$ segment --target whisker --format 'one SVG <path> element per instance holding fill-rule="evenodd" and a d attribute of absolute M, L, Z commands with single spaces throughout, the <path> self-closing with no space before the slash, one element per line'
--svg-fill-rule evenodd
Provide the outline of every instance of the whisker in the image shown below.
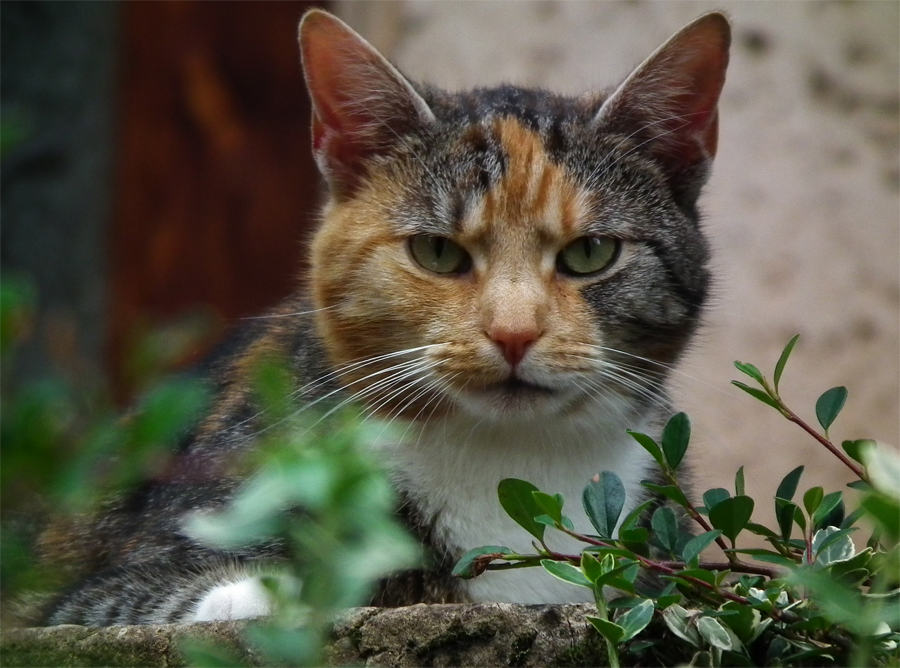
<path fill-rule="evenodd" d="M 279 318 L 291 317 L 308 315 L 331 309 L 336 307 L 339 305 L 335 304 L 334 305 L 306 311 L 300 312 L 254 316 L 237 318 L 240 320 L 255 320 Z"/>

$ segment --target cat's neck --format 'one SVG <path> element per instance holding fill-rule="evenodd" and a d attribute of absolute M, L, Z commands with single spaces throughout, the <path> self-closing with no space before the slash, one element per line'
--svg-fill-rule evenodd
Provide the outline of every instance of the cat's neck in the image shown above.
<path fill-rule="evenodd" d="M 399 487 L 416 506 L 421 517 L 433 527 L 433 537 L 453 554 L 484 545 L 501 545 L 517 551 L 532 552 L 531 537 L 505 514 L 498 501 L 497 486 L 503 478 L 523 478 L 549 494 L 560 493 L 565 497 L 564 511 L 580 533 L 595 533 L 582 508 L 581 492 L 592 476 L 605 469 L 617 473 L 629 491 L 641 490 L 640 481 L 652 476 L 652 459 L 624 430 L 629 429 L 657 431 L 656 415 L 637 415 L 623 409 L 622 413 L 600 410 L 576 417 L 498 424 L 461 416 L 412 425 L 402 444 L 380 445 Z M 571 586 L 563 586 L 542 574 L 511 580 L 491 574 L 467 584 L 468 595 L 475 600 L 505 600 L 524 603 L 551 600 L 572 600 Z M 548 530 L 548 545 L 562 551 L 577 553 L 579 544 L 556 531 Z M 632 493 L 626 501 L 623 516 L 646 498 Z"/>

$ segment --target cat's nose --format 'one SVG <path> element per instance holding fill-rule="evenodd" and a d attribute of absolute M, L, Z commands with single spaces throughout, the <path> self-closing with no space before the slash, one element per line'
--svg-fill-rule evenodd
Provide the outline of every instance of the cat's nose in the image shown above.
<path fill-rule="evenodd" d="M 524 330 L 507 330 L 498 328 L 489 331 L 488 336 L 499 346 L 504 357 L 509 364 L 514 367 L 522 361 L 528 349 L 540 336 L 540 331 L 530 329 Z"/>

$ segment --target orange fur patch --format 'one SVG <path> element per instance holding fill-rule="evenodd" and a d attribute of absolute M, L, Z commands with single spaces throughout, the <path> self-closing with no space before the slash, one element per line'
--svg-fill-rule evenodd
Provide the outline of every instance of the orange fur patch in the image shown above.
<path fill-rule="evenodd" d="M 511 372 L 490 332 L 531 332 L 537 339 L 528 354 L 546 368 L 584 368 L 577 356 L 585 353 L 585 344 L 596 343 L 596 328 L 578 290 L 584 284 L 557 276 L 554 258 L 565 245 L 584 232 L 586 195 L 547 154 L 539 136 L 512 118 L 498 118 L 489 130 L 507 153 L 506 171 L 461 222 L 459 234 L 453 238 L 473 256 L 473 271 L 461 276 L 434 275 L 415 264 L 406 250 L 407 239 L 399 234 L 389 218 L 398 189 L 377 169 L 353 199 L 331 206 L 312 246 L 311 275 L 316 309 L 319 327 L 334 365 L 349 365 L 410 348 L 442 344 L 438 347 L 372 363 L 361 363 L 342 374 L 342 380 L 368 407 L 386 415 L 399 412 L 408 419 L 451 410 L 450 400 L 440 399 L 449 388 L 479 387 L 504 380 Z"/>

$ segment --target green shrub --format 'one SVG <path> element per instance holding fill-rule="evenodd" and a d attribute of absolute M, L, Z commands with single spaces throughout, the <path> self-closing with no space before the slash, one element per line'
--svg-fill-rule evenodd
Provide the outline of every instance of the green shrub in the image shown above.
<path fill-rule="evenodd" d="M 658 462 L 665 484 L 645 480 L 642 485 L 670 502 L 653 510 L 648 527 L 639 520 L 655 503 L 649 500 L 621 519 L 626 497 L 623 484 L 613 472 L 602 472 L 585 488 L 581 502 L 597 534 L 578 534 L 564 512 L 564 498 L 543 492 L 524 480 L 502 480 L 498 490 L 500 504 L 510 516 L 536 539 L 536 554 L 519 555 L 502 546 L 476 547 L 457 563 L 455 574 L 468 579 L 492 570 L 540 566 L 559 579 L 592 590 L 599 614 L 589 619 L 607 642 L 610 666 L 618 666 L 623 651 L 630 661 L 665 665 L 672 660 L 671 641 L 640 634 L 656 616 L 678 640 L 694 666 L 898 665 L 900 633 L 900 460 L 895 453 L 869 440 L 844 441 L 840 449 L 829 440 L 829 430 L 847 399 L 846 387 L 831 388 L 819 398 L 815 410 L 822 432 L 815 430 L 786 405 L 778 392 L 782 373 L 797 340 L 796 335 L 785 347 L 770 382 L 754 365 L 736 362 L 736 368 L 756 382 L 753 386 L 734 380 L 735 385 L 795 423 L 851 469 L 858 479 L 849 486 L 863 493 L 859 507 L 847 515 L 842 492 L 813 487 L 797 498 L 803 466 L 789 472 L 778 487 L 773 503 L 778 526 L 769 527 L 751 521 L 756 501 L 745 493 L 743 467 L 736 472 L 733 494 L 726 488 L 712 488 L 702 495 L 702 505 L 694 505 L 679 480 L 679 468 L 690 442 L 691 424 L 683 412 L 668 420 L 659 443 L 646 434 L 628 432 Z M 567 534 L 587 545 L 580 554 L 558 554 L 548 548 L 543 537 L 548 528 Z M 863 550 L 857 550 L 851 537 L 864 519 L 876 527 Z M 737 547 L 737 540 L 744 532 L 764 537 L 771 549 Z M 716 543 L 724 556 L 722 563 L 701 561 L 701 552 Z M 688 516 L 702 531 L 696 536 L 680 523 L 673 506 Z M 666 583 L 660 590 L 638 577 L 642 572 L 656 575 L 648 581 Z"/>

